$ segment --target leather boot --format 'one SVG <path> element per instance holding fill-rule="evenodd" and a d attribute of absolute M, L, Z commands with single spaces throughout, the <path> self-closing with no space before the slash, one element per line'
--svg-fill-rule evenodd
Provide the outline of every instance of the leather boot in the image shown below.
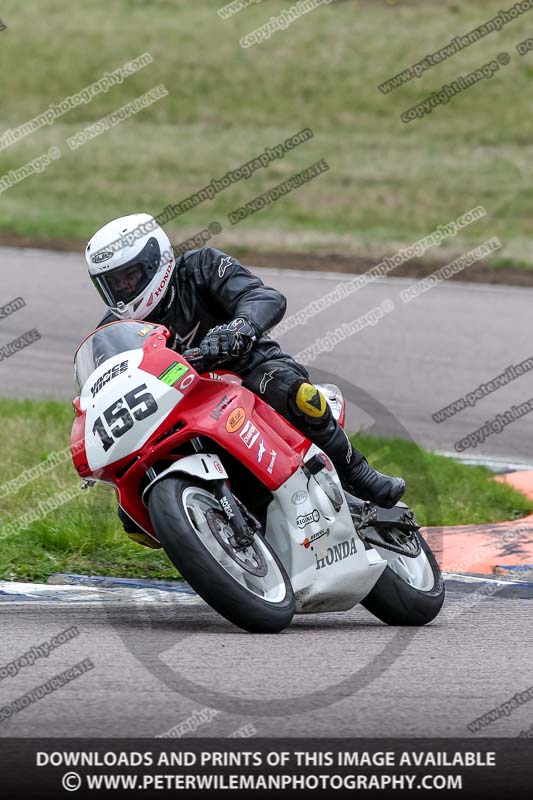
<path fill-rule="evenodd" d="M 364 456 L 354 448 L 350 464 L 339 472 L 341 482 L 346 490 L 360 499 L 368 501 L 385 508 L 392 508 L 400 499 L 404 493 L 406 486 L 403 478 L 390 476 L 381 473 L 370 466 Z"/>

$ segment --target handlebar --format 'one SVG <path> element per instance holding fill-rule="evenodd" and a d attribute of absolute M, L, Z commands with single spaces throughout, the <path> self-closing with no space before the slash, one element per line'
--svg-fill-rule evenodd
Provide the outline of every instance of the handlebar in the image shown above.
<path fill-rule="evenodd" d="M 199 372 L 204 372 L 210 369 L 215 369 L 222 367 L 225 359 L 217 359 L 216 361 L 212 361 L 204 356 L 202 354 L 199 348 L 191 348 L 193 349 L 188 349 L 181 353 L 182 357 L 188 360 L 195 368 Z"/>
<path fill-rule="evenodd" d="M 191 349 L 185 350 L 182 354 L 183 357 L 192 362 L 197 361 L 203 360 L 203 357 L 199 348 L 193 348 Z"/>

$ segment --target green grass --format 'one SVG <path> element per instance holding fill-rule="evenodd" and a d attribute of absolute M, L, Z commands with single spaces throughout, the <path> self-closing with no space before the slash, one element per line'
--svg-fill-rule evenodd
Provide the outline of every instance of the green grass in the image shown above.
<path fill-rule="evenodd" d="M 353 436 L 353 443 L 366 454 L 369 461 L 376 469 L 389 474 L 401 475 L 406 479 L 407 489 L 405 499 L 415 513 L 419 523 L 424 526 L 474 524 L 510 520 L 529 513 L 533 504 L 521 493 L 504 484 L 493 480 L 494 474 L 484 467 L 466 466 L 446 457 L 429 452 L 414 442 L 396 438 Z"/>
<path fill-rule="evenodd" d="M 70 572 L 130 577 L 177 578 L 176 570 L 161 551 L 154 551 L 132 543 L 123 531 L 117 517 L 117 504 L 114 491 L 100 483 L 48 515 L 12 537 L 0 540 L 0 580 L 45 580 L 53 572 Z M 73 413 L 68 403 L 0 400 L 0 412 L 4 433 L 0 450 L 0 486 L 30 468 L 46 460 L 49 455 L 68 448 Z M 5 524 L 15 522 L 20 516 L 37 507 L 39 502 L 81 483 L 74 470 L 71 461 L 67 461 L 8 497 L 0 496 L 0 538 Z"/>
<path fill-rule="evenodd" d="M 215 13 L 225 0 L 158 0 L 72 1 L 66 14 L 64 0 L 4 0 L 1 17 L 9 28 L 0 34 L 0 68 L 2 76 L 0 131 L 25 121 L 147 50 L 155 62 L 110 90 L 0 153 L 0 176 L 57 144 L 64 156 L 43 172 L 0 194 L 0 233 L 83 240 L 110 218 L 138 210 L 157 213 L 302 128 L 311 126 L 316 137 L 283 158 L 169 224 L 169 232 L 176 243 L 216 219 L 226 224 L 214 244 L 227 248 L 246 242 L 248 247 L 340 250 L 376 254 L 413 241 L 480 203 L 489 214 L 448 244 L 448 252 L 461 252 L 491 236 L 499 236 L 505 247 L 489 262 L 498 267 L 532 265 L 533 144 L 526 119 L 533 71 L 533 52 L 520 58 L 514 47 L 531 33 L 532 11 L 389 94 L 379 92 L 378 84 L 496 14 L 502 6 L 500 0 L 387 2 L 383 0 L 337 2 L 315 9 L 264 42 L 244 50 L 238 40 L 290 5 L 283 0 L 255 4 L 224 21 Z M 504 50 L 511 55 L 511 64 L 411 125 L 402 124 L 399 114 L 448 82 L 483 65 Z M 331 170 L 232 229 L 225 217 L 230 211 L 320 158 L 327 158 Z M 162 82 L 171 94 L 72 153 L 65 144 L 66 138 Z"/>
<path fill-rule="evenodd" d="M 0 580 L 44 580 L 53 572 L 73 572 L 128 577 L 177 578 L 176 571 L 162 552 L 148 550 L 131 542 L 123 532 L 117 518 L 115 494 L 108 486 L 98 485 L 14 535 L 0 540 Z M 532 505 L 525 497 L 508 486 L 494 482 L 486 469 L 462 466 L 448 459 L 430 454 L 412 442 L 359 436 L 353 438 L 368 456 L 372 464 L 382 470 L 404 475 L 408 484 L 407 501 L 415 511 L 421 524 L 429 525 L 486 522 L 510 519 L 530 511 Z M 64 450 L 68 446 L 72 412 L 68 404 L 51 401 L 20 401 L 0 399 L 3 434 L 0 444 L 0 486 L 43 461 L 52 453 Z M 0 496 L 0 538 L 6 525 L 38 506 L 39 502 L 80 483 L 69 460 L 8 497 Z"/>

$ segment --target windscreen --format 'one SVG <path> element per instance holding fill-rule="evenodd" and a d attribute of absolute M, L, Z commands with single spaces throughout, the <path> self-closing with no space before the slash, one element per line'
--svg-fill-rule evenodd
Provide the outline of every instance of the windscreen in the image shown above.
<path fill-rule="evenodd" d="M 79 347 L 74 359 L 76 384 L 79 392 L 91 374 L 107 360 L 121 353 L 135 349 L 142 348 L 146 338 L 157 326 L 146 322 L 130 321 L 118 321 L 104 326 L 90 334 Z"/>

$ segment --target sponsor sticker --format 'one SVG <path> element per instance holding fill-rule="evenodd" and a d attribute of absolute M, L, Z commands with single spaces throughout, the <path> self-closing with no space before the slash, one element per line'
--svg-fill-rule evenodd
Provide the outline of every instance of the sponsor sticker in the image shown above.
<path fill-rule="evenodd" d="M 145 325 L 145 326 L 138 331 L 137 330 L 137 335 L 142 337 L 146 336 L 149 332 L 154 330 L 156 326 L 152 325 Z"/>
<path fill-rule="evenodd" d="M 260 434 L 258 429 L 249 421 L 247 421 L 245 426 L 239 435 L 248 449 L 251 449 L 257 440 Z"/>
<path fill-rule="evenodd" d="M 221 399 L 212 411 L 210 415 L 212 418 L 218 421 L 221 417 L 224 410 L 229 404 L 231 400 L 225 393 Z"/>
<path fill-rule="evenodd" d="M 345 540 L 337 544 L 332 547 L 328 547 L 325 556 L 316 559 L 316 570 L 319 570 L 345 559 L 357 553 L 355 538 L 353 537 L 349 540 Z"/>
<path fill-rule="evenodd" d="M 175 362 L 159 376 L 159 380 L 171 386 L 173 386 L 183 375 L 189 371 L 189 367 L 180 362 Z"/>
<path fill-rule="evenodd" d="M 95 255 L 90 259 L 95 264 L 99 264 L 108 260 L 113 257 L 113 252 L 109 251 L 101 251 Z"/>
<path fill-rule="evenodd" d="M 224 511 L 227 518 L 227 519 L 231 519 L 235 516 L 232 510 L 231 505 L 226 497 L 222 497 L 219 502 Z"/>
<path fill-rule="evenodd" d="M 270 464 L 267 468 L 267 473 L 272 474 L 277 455 L 277 451 L 276 451 L 272 449 L 270 452 L 271 458 Z"/>
<path fill-rule="evenodd" d="M 308 499 L 308 494 L 306 490 L 301 490 L 294 493 L 291 498 L 291 502 L 296 505 L 302 504 Z"/>
<path fill-rule="evenodd" d="M 307 537 L 301 542 L 299 544 L 307 549 L 311 547 L 312 549 L 312 543 L 325 536 L 329 536 L 330 530 L 331 529 L 327 528 L 314 533 Z"/>
<path fill-rule="evenodd" d="M 259 464 L 260 463 L 262 459 L 264 452 L 265 454 L 266 449 L 264 446 L 264 440 L 262 439 L 260 440 L 257 460 Z"/>
<path fill-rule="evenodd" d="M 94 398 L 99 391 L 113 379 L 127 370 L 128 366 L 128 361 L 124 361 L 119 364 L 114 365 L 111 369 L 105 372 L 96 382 L 91 388 L 92 397 Z"/>
<path fill-rule="evenodd" d="M 313 511 L 307 514 L 298 516 L 296 520 L 297 524 L 299 528 L 303 528 L 309 524 L 314 522 L 318 522 L 320 518 L 320 514 L 317 509 L 313 509 Z"/>
<path fill-rule="evenodd" d="M 195 375 L 194 374 L 190 374 L 190 375 L 184 378 L 179 387 L 182 390 L 187 389 L 195 379 Z"/>
<path fill-rule="evenodd" d="M 155 297 L 158 298 L 165 287 L 171 274 L 173 265 L 173 260 L 171 260 L 168 265 L 165 273 L 159 286 L 155 291 Z"/>
<path fill-rule="evenodd" d="M 245 421 L 246 417 L 245 409 L 241 407 L 238 407 L 232 411 L 227 418 L 226 423 L 226 430 L 231 433 L 239 430 L 243 425 Z"/>

